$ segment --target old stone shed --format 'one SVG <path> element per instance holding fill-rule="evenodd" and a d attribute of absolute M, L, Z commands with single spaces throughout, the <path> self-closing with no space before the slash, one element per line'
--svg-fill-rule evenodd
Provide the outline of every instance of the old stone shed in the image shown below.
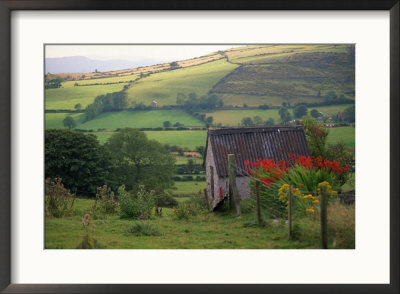
<path fill-rule="evenodd" d="M 301 126 L 281 126 L 277 127 L 257 127 L 245 128 L 211 129 L 208 130 L 205 155 L 203 165 L 206 170 L 207 180 L 207 195 L 213 209 L 229 195 L 228 168 L 228 154 L 235 154 L 236 166 L 236 183 L 240 194 L 242 198 L 250 195 L 249 178 L 245 176 L 245 160 L 252 160 L 260 158 L 265 158 L 277 160 L 289 160 L 288 155 L 293 153 L 303 155 L 309 155 L 309 151 L 303 127 Z"/>

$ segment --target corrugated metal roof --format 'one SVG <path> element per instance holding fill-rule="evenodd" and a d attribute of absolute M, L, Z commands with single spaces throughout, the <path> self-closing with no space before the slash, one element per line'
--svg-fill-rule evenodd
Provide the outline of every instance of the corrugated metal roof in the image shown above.
<path fill-rule="evenodd" d="M 242 174 L 241 170 L 245 170 L 244 160 L 252 160 L 260 158 L 265 158 L 277 160 L 288 160 L 288 154 L 293 153 L 303 155 L 309 155 L 309 151 L 303 127 L 301 126 L 282 126 L 278 127 L 237 128 L 221 129 L 209 129 L 208 134 L 215 160 L 216 168 L 219 176 L 225 177 L 228 176 L 227 158 L 229 154 L 235 154 L 236 162 L 238 169 L 237 174 Z"/>

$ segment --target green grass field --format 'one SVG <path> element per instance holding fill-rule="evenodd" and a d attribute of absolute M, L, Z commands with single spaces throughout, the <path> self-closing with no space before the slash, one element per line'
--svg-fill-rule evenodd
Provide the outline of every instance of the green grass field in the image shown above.
<path fill-rule="evenodd" d="M 90 86 L 74 87 L 51 89 L 45 89 L 45 109 L 50 110 L 65 109 L 69 110 L 73 110 L 76 104 L 80 103 L 83 109 L 89 104 L 91 104 L 98 95 L 121 91 L 123 89 L 124 83 L 119 84 L 105 85 Z"/>
<path fill-rule="evenodd" d="M 202 192 L 204 191 L 202 190 L 206 188 L 206 182 L 196 181 L 175 181 L 175 188 L 177 189 L 171 189 L 172 193 L 175 195 L 179 195 L 196 194 L 200 191 Z"/>
<path fill-rule="evenodd" d="M 153 74 L 140 80 L 127 90 L 128 100 L 134 102 L 138 103 L 142 102 L 146 105 L 150 105 L 153 100 L 156 100 L 160 106 L 169 105 L 175 105 L 177 93 L 181 92 L 187 95 L 192 92 L 195 92 L 199 95 L 205 95 L 212 87 L 216 83 L 222 78 L 237 67 L 237 65 L 233 65 L 227 62 L 224 59 L 196 66 L 158 73 Z"/>
<path fill-rule="evenodd" d="M 176 145 L 183 148 L 187 148 L 194 151 L 197 146 L 205 146 L 206 142 L 207 131 L 183 130 L 185 131 L 144 131 L 149 139 L 158 141 L 163 144 Z M 100 143 L 104 144 L 108 138 L 112 136 L 116 132 L 91 132 L 87 134 L 95 134 L 98 138 Z"/>
<path fill-rule="evenodd" d="M 112 83 L 125 82 L 129 82 L 133 81 L 139 77 L 138 73 L 133 75 L 122 76 L 105 78 L 93 79 L 82 80 L 72 81 L 66 81 L 62 83 L 62 88 L 66 88 L 75 87 L 75 83 L 82 85 L 94 84 L 99 83 L 97 84 Z"/>
<path fill-rule="evenodd" d="M 109 130 L 126 127 L 137 128 L 150 128 L 163 127 L 163 122 L 170 121 L 172 125 L 178 122 L 187 126 L 204 126 L 204 123 L 183 111 L 173 110 L 151 110 L 147 111 L 131 111 L 111 112 L 103 113 L 91 120 L 78 126 L 78 128 L 87 130 L 92 129 L 96 130 L 100 128 L 109 129 Z"/>
<path fill-rule="evenodd" d="M 201 157 L 189 157 L 179 156 L 175 156 L 176 160 L 176 164 L 187 164 L 188 160 L 191 159 L 193 160 L 195 164 L 202 164 L 203 160 L 203 158 Z"/>
<path fill-rule="evenodd" d="M 274 119 L 276 125 L 280 123 L 279 109 L 269 109 L 265 110 L 257 109 L 248 109 L 250 110 L 243 109 L 240 110 L 219 110 L 207 113 L 206 114 L 207 117 L 212 116 L 214 124 L 218 124 L 220 123 L 224 126 L 238 126 L 241 122 L 244 117 L 249 117 L 260 116 L 264 121 L 270 118 Z M 345 110 L 345 109 L 351 105 L 335 105 L 331 106 L 327 106 L 313 107 L 308 108 L 309 113 L 313 109 L 320 111 L 326 116 L 336 115 L 337 113 Z"/>
<path fill-rule="evenodd" d="M 344 145 L 347 147 L 351 148 L 355 148 L 355 128 L 350 126 L 348 127 L 344 127 L 330 128 L 329 130 L 329 134 L 327 139 L 327 143 L 330 144 L 334 144 L 343 141 Z"/>
<path fill-rule="evenodd" d="M 148 138 L 158 141 L 163 144 L 175 145 L 188 148 L 190 150 L 194 150 L 198 146 L 205 146 L 206 143 L 207 131 L 199 131 L 188 130 L 184 131 L 145 131 Z"/>
<path fill-rule="evenodd" d="M 141 221 L 128 219 L 120 219 L 118 215 L 108 216 L 104 218 L 92 219 L 90 223 L 89 232 L 90 237 L 96 239 L 100 248 L 109 249 L 225 249 L 274 249 L 297 248 L 319 248 L 320 244 L 319 233 L 319 222 L 309 217 L 296 220 L 296 238 L 290 242 L 287 237 L 287 226 L 284 221 L 269 224 L 265 227 L 249 226 L 244 224 L 254 224 L 256 215 L 243 215 L 240 219 L 236 218 L 234 213 L 216 213 L 202 212 L 188 220 L 177 220 L 174 215 L 173 210 L 168 208 L 163 208 L 163 217 L 153 217 L 146 222 L 154 227 L 158 228 L 161 234 L 160 236 L 137 236 L 127 233 L 130 226 Z M 46 217 L 45 222 L 45 249 L 74 249 L 81 242 L 85 232 L 82 226 L 82 218 L 85 213 L 90 210 L 94 201 L 78 198 L 74 207 L 76 215 L 59 219 Z M 329 246 L 332 246 L 333 239 L 329 239 Z"/>
<path fill-rule="evenodd" d="M 46 113 L 45 116 L 45 127 L 46 129 L 65 128 L 63 124 L 63 121 L 65 117 L 69 115 L 74 119 L 77 124 L 81 123 L 84 119 L 86 114 L 82 113 Z"/>

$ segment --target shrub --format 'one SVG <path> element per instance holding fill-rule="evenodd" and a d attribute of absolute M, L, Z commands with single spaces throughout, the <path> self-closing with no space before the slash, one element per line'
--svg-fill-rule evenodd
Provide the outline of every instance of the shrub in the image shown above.
<path fill-rule="evenodd" d="M 128 192 L 125 191 L 125 186 L 119 187 L 118 192 L 118 196 L 120 203 L 120 218 L 134 218 L 143 217 L 147 218 L 150 217 L 155 204 L 154 201 L 154 191 L 146 192 L 143 185 L 140 185 L 137 193 L 135 197 L 131 196 Z"/>
<path fill-rule="evenodd" d="M 151 225 L 150 223 L 144 222 L 138 222 L 140 223 L 136 223 L 133 225 L 128 229 L 128 233 L 134 234 L 136 236 L 157 236 L 161 235 L 161 234 L 160 230 L 156 227 Z"/>
<path fill-rule="evenodd" d="M 91 237 L 90 236 L 89 232 L 90 220 L 93 213 L 90 211 L 86 213 L 82 219 L 82 224 L 85 231 L 85 235 L 83 236 L 82 241 L 78 244 L 76 248 L 79 249 L 97 249 L 101 248 L 100 244 L 97 241 L 97 240 Z"/>
<path fill-rule="evenodd" d="M 96 199 L 93 210 L 95 213 L 98 212 L 105 214 L 114 214 L 118 211 L 119 205 L 118 200 L 117 202 L 114 198 L 114 192 L 106 185 L 102 186 L 104 187 L 99 187 L 97 188 Z"/>
<path fill-rule="evenodd" d="M 174 208 L 174 212 L 175 216 L 179 219 L 188 219 L 192 216 L 196 216 L 197 214 L 197 206 L 193 203 L 189 201 L 185 201 L 187 202 L 182 202 L 178 204 L 178 206 Z"/>
<path fill-rule="evenodd" d="M 74 203 L 75 197 L 71 194 L 69 190 L 65 188 L 62 182 L 61 178 L 56 178 L 52 180 L 48 177 L 45 181 L 45 211 L 47 216 L 51 216 L 59 218 L 66 216 L 71 214 Z"/>
<path fill-rule="evenodd" d="M 160 194 L 155 197 L 154 198 L 155 206 L 160 207 L 166 207 L 170 208 L 174 207 L 178 205 L 178 203 L 172 196 L 169 192 L 165 192 Z"/>

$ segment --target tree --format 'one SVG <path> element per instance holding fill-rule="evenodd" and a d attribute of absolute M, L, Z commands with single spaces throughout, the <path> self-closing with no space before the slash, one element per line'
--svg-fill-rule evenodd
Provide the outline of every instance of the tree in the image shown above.
<path fill-rule="evenodd" d="M 187 163 L 187 167 L 188 173 L 191 173 L 189 174 L 193 173 L 194 169 L 194 160 L 192 159 L 188 159 Z"/>
<path fill-rule="evenodd" d="M 273 126 L 274 124 L 274 119 L 273 118 L 269 118 L 269 119 L 265 121 L 265 125 L 268 126 Z"/>
<path fill-rule="evenodd" d="M 97 137 L 91 134 L 85 134 L 70 130 L 63 130 L 54 129 L 45 131 L 45 178 L 61 178 L 65 186 L 72 191 L 80 195 L 95 196 L 97 187 L 101 186 L 105 184 L 109 166 L 110 166 L 110 159 L 103 146 L 99 144 Z"/>
<path fill-rule="evenodd" d="M 244 117 L 241 122 L 241 125 L 244 126 L 254 126 L 254 123 L 251 117 Z"/>
<path fill-rule="evenodd" d="M 331 90 L 332 91 L 330 91 L 324 96 L 324 100 L 327 102 L 330 102 L 338 98 L 337 97 L 337 96 L 335 92 Z"/>
<path fill-rule="evenodd" d="M 317 118 L 321 116 L 320 112 L 318 110 L 314 109 L 312 110 L 311 110 L 310 114 L 313 118 Z"/>
<path fill-rule="evenodd" d="M 293 113 L 295 118 L 300 118 L 307 115 L 307 107 L 304 105 L 299 105 L 294 108 Z"/>
<path fill-rule="evenodd" d="M 347 107 L 344 111 L 344 120 L 348 121 L 349 122 L 355 122 L 355 105 L 354 105 Z"/>
<path fill-rule="evenodd" d="M 266 104 L 262 104 L 264 105 L 259 105 L 258 108 L 261 109 L 269 109 L 269 106 Z"/>
<path fill-rule="evenodd" d="M 283 124 L 287 124 L 291 119 L 291 116 L 287 108 L 285 107 L 281 107 L 279 110 L 279 114 L 281 118 L 281 120 Z"/>
<path fill-rule="evenodd" d="M 110 152 L 112 163 L 112 168 L 109 174 L 108 182 L 113 188 L 125 185 L 128 190 L 137 190 L 139 185 L 145 185 L 146 190 L 154 190 L 161 193 L 165 188 L 170 188 L 173 184 L 172 176 L 175 169 L 175 158 L 168 153 L 164 146 L 157 142 L 152 140 L 148 140 L 145 133 L 135 129 L 129 128 L 124 128 L 110 137 L 104 146 Z"/>
<path fill-rule="evenodd" d="M 263 125 L 263 121 L 261 117 L 259 116 L 254 116 L 253 119 L 254 125 L 258 126 Z"/>
<path fill-rule="evenodd" d="M 80 111 L 82 109 L 82 105 L 79 103 L 74 106 L 75 110 Z"/>
<path fill-rule="evenodd" d="M 179 66 L 178 62 L 174 61 L 175 62 L 171 62 L 170 65 L 171 68 L 175 68 L 179 67 Z"/>
<path fill-rule="evenodd" d="M 185 100 L 186 100 L 186 95 L 182 93 L 177 93 L 176 102 L 177 105 L 183 105 Z"/>
<path fill-rule="evenodd" d="M 169 121 L 165 121 L 164 120 L 163 125 L 165 128 L 170 127 L 171 127 L 171 122 Z"/>
<path fill-rule="evenodd" d="M 213 116 L 208 116 L 206 119 L 206 123 L 208 124 L 212 124 L 213 122 Z"/>
<path fill-rule="evenodd" d="M 60 88 L 62 86 L 62 82 L 66 81 L 65 80 L 64 78 L 58 77 L 54 79 L 46 80 L 45 85 L 45 89 L 52 88 Z"/>
<path fill-rule="evenodd" d="M 196 149 L 197 153 L 198 152 L 203 156 L 205 151 L 205 147 L 203 146 L 197 146 Z"/>
<path fill-rule="evenodd" d="M 74 119 L 70 116 L 66 116 L 63 121 L 64 128 L 65 127 L 69 128 L 67 129 L 72 129 L 76 127 L 76 123 Z"/>
<path fill-rule="evenodd" d="M 326 153 L 326 142 L 329 131 L 323 124 L 319 123 L 312 117 L 308 116 L 303 119 L 302 122 L 310 152 L 311 156 L 320 156 L 325 157 Z"/>

